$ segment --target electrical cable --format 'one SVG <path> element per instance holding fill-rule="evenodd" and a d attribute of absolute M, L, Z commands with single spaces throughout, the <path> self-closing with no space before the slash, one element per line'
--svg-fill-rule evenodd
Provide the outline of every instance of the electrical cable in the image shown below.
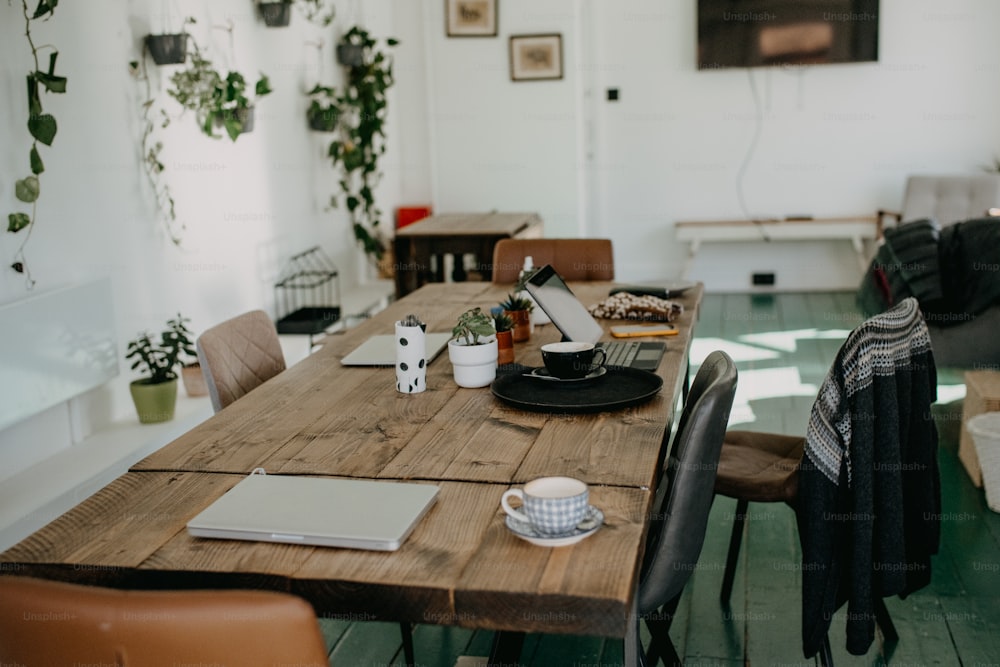
<path fill-rule="evenodd" d="M 751 215 L 745 201 L 743 190 L 743 183 L 747 170 L 755 152 L 763 127 L 763 111 L 752 68 L 747 68 L 748 79 L 755 110 L 755 129 L 750 143 L 737 173 L 736 186 L 738 200 L 743 216 L 758 226 L 763 240 L 767 242 L 771 240 L 762 225 L 763 221 Z"/>

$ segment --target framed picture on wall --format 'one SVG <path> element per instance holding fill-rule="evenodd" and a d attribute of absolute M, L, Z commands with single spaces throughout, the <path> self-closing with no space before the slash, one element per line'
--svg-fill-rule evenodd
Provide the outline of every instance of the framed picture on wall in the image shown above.
<path fill-rule="evenodd" d="M 545 80 L 563 79 L 563 63 L 561 34 L 532 34 L 530 35 L 511 35 L 510 40 L 510 57 L 511 77 L 513 81 Z"/>
<path fill-rule="evenodd" d="M 497 0 L 445 0 L 446 18 L 446 34 L 450 37 L 495 37 L 497 33 Z"/>

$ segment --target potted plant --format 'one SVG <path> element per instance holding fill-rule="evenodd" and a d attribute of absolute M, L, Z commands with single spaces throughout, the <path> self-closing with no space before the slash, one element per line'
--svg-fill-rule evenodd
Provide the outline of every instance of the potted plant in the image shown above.
<path fill-rule="evenodd" d="M 340 113 L 340 100 L 335 89 L 317 84 L 306 94 L 311 98 L 306 114 L 310 129 L 321 132 L 334 132 L 337 128 L 337 124 Z"/>
<path fill-rule="evenodd" d="M 155 64 L 159 66 L 173 64 L 180 64 L 185 62 L 187 54 L 188 33 L 185 31 L 185 27 L 196 22 L 193 17 L 185 17 L 180 33 L 149 34 L 145 38 L 144 43 Z"/>
<path fill-rule="evenodd" d="M 247 83 L 243 75 L 232 70 L 224 76 L 213 68 L 212 62 L 202 56 L 196 45 L 190 64 L 186 69 L 174 73 L 171 77 L 172 87 L 166 91 L 186 109 L 194 111 L 200 128 L 207 136 L 217 138 L 215 131 L 217 125 L 223 126 L 230 139 L 235 141 L 241 133 L 253 131 L 253 104 L 248 96 Z M 268 77 L 262 73 L 254 87 L 254 95 L 259 98 L 272 92 Z"/>
<path fill-rule="evenodd" d="M 184 324 L 184 319 L 180 314 L 175 318 L 167 321 L 167 328 L 161 333 L 159 341 L 155 342 L 145 331 L 128 343 L 126 358 L 136 358 L 130 369 L 138 369 L 149 376 L 130 382 L 130 390 L 140 423 L 152 423 L 170 421 L 174 415 L 177 392 L 177 368 L 182 353 L 193 357 L 196 353 L 189 338 L 190 334 Z"/>
<path fill-rule="evenodd" d="M 258 3 L 258 10 L 264 22 L 267 27 L 285 27 L 289 25 L 291 17 L 291 8 L 294 0 L 281 0 L 263 1 L 263 0 Z"/>
<path fill-rule="evenodd" d="M 514 362 L 515 358 L 512 333 L 513 321 L 507 314 L 502 311 L 494 315 L 494 325 L 496 332 L 496 336 L 498 347 L 498 365 L 503 366 Z"/>
<path fill-rule="evenodd" d="M 453 340 L 449 341 L 449 357 L 453 367 L 454 379 L 459 386 L 471 388 L 485 387 L 495 380 L 498 356 L 498 349 L 493 319 L 478 307 L 463 312 L 452 331 Z"/>
<path fill-rule="evenodd" d="M 328 155 L 340 173 L 338 181 L 342 192 L 331 200 L 335 207 L 341 197 L 349 213 L 355 237 L 366 253 L 376 261 L 381 260 L 387 248 L 387 244 L 377 231 L 382 211 L 375 205 L 374 191 L 382 175 L 378 162 L 385 149 L 385 137 L 384 126 L 387 114 L 386 90 L 394 84 L 392 57 L 377 48 L 377 41 L 365 30 L 356 26 L 343 35 L 338 46 L 338 53 L 349 51 L 360 52 L 360 56 L 350 57 L 347 73 L 345 88 L 342 94 L 336 96 L 339 111 L 335 125 L 336 136 L 329 146 Z M 391 38 L 385 41 L 390 48 L 399 42 Z"/>
<path fill-rule="evenodd" d="M 513 338 L 514 342 L 519 342 L 529 340 L 531 333 L 531 312 L 533 308 L 533 302 L 517 293 L 508 294 L 508 298 L 499 304 L 504 311 L 513 321 Z"/>

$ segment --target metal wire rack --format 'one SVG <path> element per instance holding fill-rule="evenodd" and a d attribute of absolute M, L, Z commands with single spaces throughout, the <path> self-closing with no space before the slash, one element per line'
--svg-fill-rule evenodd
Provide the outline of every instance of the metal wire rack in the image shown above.
<path fill-rule="evenodd" d="M 322 332 L 341 319 L 341 298 L 338 269 L 330 257 L 317 245 L 290 258 L 275 285 L 275 302 L 279 317 L 276 323 L 278 333 L 315 335 Z"/>

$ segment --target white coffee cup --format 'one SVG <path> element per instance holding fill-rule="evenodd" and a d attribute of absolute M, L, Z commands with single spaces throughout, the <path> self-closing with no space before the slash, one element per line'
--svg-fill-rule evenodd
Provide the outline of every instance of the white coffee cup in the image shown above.
<path fill-rule="evenodd" d="M 501 504 L 506 513 L 517 520 L 527 523 L 540 534 L 552 536 L 570 533 L 586 518 L 589 505 L 589 493 L 587 485 L 580 480 L 568 477 L 546 477 L 533 480 L 524 485 L 523 489 L 509 489 L 502 495 Z M 515 496 L 523 501 L 519 510 L 511 507 L 508 499 Z"/>

